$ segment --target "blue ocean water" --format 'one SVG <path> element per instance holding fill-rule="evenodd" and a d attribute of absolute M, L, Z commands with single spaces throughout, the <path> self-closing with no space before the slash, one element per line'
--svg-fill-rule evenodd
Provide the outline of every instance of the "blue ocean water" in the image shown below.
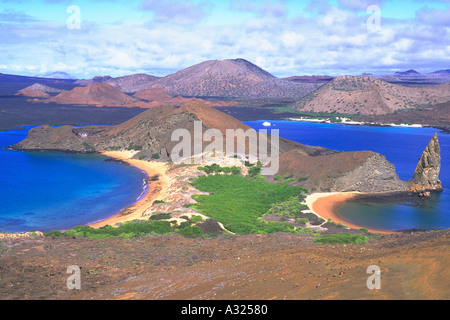
<path fill-rule="evenodd" d="M 438 133 L 441 150 L 441 168 L 440 179 L 444 188 L 444 193 L 433 193 L 431 199 L 419 205 L 415 203 L 347 203 L 339 209 L 340 216 L 350 222 L 369 228 L 390 230 L 431 229 L 450 228 L 450 135 L 433 128 L 357 126 L 341 124 L 333 124 L 293 121 L 269 121 L 272 127 L 264 127 L 262 121 L 247 121 L 246 124 L 257 130 L 262 129 L 278 129 L 281 137 L 309 145 L 322 146 L 330 149 L 344 151 L 354 151 L 369 150 L 383 154 L 392 163 L 396 166 L 397 173 L 402 180 L 412 179 L 413 174 L 422 153 L 434 134 Z"/>
<path fill-rule="evenodd" d="M 142 193 L 145 174 L 137 168 L 113 162 L 105 162 L 106 157 L 99 155 L 83 155 L 56 153 L 7 151 L 5 147 L 16 143 L 27 137 L 28 129 L 20 130 L 0 132 L 0 232 L 21 232 L 35 230 L 45 231 L 54 230 L 62 230 L 108 218 L 120 212 L 120 210 L 134 203 Z"/>
<path fill-rule="evenodd" d="M 133 203 L 142 194 L 144 173 L 136 168 L 112 162 L 105 162 L 105 157 L 98 155 L 83 155 L 35 152 L 19 152 L 3 150 L 4 147 L 17 143 L 26 137 L 28 129 L 0 132 L 0 232 L 17 232 L 35 230 L 47 231 L 55 229 L 62 230 L 108 218 Z M 441 148 L 442 165 L 440 178 L 443 184 L 444 192 L 435 194 L 423 205 L 399 204 L 349 203 L 340 208 L 339 214 L 348 221 L 370 228 L 390 230 L 450 228 L 450 135 L 431 128 L 379 127 L 288 121 L 270 121 L 273 129 L 279 129 L 281 137 L 307 144 L 345 151 L 371 150 L 383 154 L 394 164 L 401 179 L 406 180 L 411 179 L 420 156 L 434 133 L 438 131 Z M 256 129 L 268 129 L 262 125 L 264 121 L 248 121 L 247 124 Z"/>

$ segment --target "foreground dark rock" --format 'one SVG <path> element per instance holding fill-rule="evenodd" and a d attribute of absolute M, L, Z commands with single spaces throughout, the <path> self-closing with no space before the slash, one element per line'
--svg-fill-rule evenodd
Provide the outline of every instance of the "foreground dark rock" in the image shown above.
<path fill-rule="evenodd" d="M 440 147 L 437 132 L 433 137 L 423 153 L 420 159 L 413 176 L 413 180 L 414 188 L 421 190 L 442 190 L 442 185 L 439 179 L 439 175 L 441 166 L 441 162 Z"/>

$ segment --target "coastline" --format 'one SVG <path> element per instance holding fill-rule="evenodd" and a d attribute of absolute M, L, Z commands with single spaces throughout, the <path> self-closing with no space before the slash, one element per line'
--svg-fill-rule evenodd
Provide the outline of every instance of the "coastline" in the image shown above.
<path fill-rule="evenodd" d="M 101 154 L 114 159 L 125 162 L 145 172 L 148 182 L 145 193 L 139 197 L 138 201 L 132 205 L 124 209 L 119 213 L 109 218 L 103 220 L 90 223 L 89 226 L 97 229 L 105 226 L 134 220 L 141 219 L 146 210 L 152 206 L 155 200 L 157 200 L 162 197 L 167 190 L 168 186 L 168 181 L 166 176 L 167 166 L 165 163 L 157 162 L 150 162 L 142 160 L 132 159 L 135 153 L 131 151 L 103 151 Z M 154 176 L 158 176 L 157 180 L 149 179 Z"/>
<path fill-rule="evenodd" d="M 354 224 L 346 220 L 341 217 L 336 213 L 337 209 L 341 206 L 347 201 L 353 198 L 357 195 L 362 193 L 356 192 L 336 192 L 334 193 L 315 193 L 308 196 L 305 201 L 310 211 L 322 218 L 326 220 L 330 219 L 336 223 L 340 223 L 349 227 L 353 229 L 358 229 L 365 228 L 371 233 L 388 234 L 392 234 L 397 233 L 396 231 L 380 230 L 376 229 L 368 228 Z"/>
<path fill-rule="evenodd" d="M 335 124 L 355 125 L 366 126 L 392 127 L 396 127 L 417 128 L 422 128 L 425 126 L 421 124 L 404 124 L 388 123 L 374 122 L 352 121 L 348 118 L 340 118 L 342 122 L 334 122 L 327 118 L 323 119 L 315 118 L 304 118 L 306 117 L 294 118 L 291 117 L 286 120 L 293 121 L 322 123 Z"/>

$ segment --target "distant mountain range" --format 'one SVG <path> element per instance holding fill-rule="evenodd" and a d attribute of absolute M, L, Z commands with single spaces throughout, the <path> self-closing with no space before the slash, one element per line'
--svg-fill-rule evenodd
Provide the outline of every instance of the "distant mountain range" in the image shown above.
<path fill-rule="evenodd" d="M 450 75 L 450 69 L 446 69 L 444 70 L 440 70 L 432 72 L 431 74 L 439 74 Z"/>
<path fill-rule="evenodd" d="M 215 98 L 217 106 L 233 106 L 235 102 L 216 101 L 221 99 L 245 101 L 271 99 L 279 101 L 283 99 L 288 103 L 294 103 L 294 109 L 300 111 L 368 115 L 387 114 L 420 106 L 430 106 L 450 101 L 450 69 L 445 69 L 426 74 L 422 74 L 413 69 L 397 72 L 391 75 L 340 76 L 335 78 L 330 76 L 296 76 L 280 79 L 245 59 L 208 60 L 164 77 L 142 74 L 136 74 L 115 78 L 108 76 L 99 76 L 86 80 L 69 80 L 67 74 L 59 72 L 46 75 L 53 77 L 57 76 L 65 79 L 25 77 L 0 74 L 0 93 L 4 81 L 13 87 L 17 87 L 19 83 L 33 82 L 15 91 L 19 95 L 35 98 L 40 101 L 64 104 L 101 106 L 120 106 L 150 108 L 162 103 L 179 106 L 196 97 L 199 101 L 213 105 L 203 99 Z"/>
<path fill-rule="evenodd" d="M 152 75 L 142 74 L 134 74 L 132 75 L 125 76 L 114 78 L 107 76 L 97 76 L 91 79 L 87 80 L 78 80 L 73 83 L 81 86 L 86 86 L 95 83 L 107 83 L 117 88 L 122 92 L 131 93 L 137 92 L 149 88 L 149 84 L 160 78 Z"/>
<path fill-rule="evenodd" d="M 450 81 L 450 69 L 443 70 L 439 70 L 429 73 L 421 73 L 413 69 L 409 69 L 411 70 L 395 72 L 395 73 L 391 75 L 369 75 L 381 80 L 396 84 L 400 84 L 408 86 L 415 86 L 422 85 L 420 86 L 431 85 L 442 84 Z"/>
<path fill-rule="evenodd" d="M 34 102 L 52 103 L 88 106 L 107 107 L 128 107 L 151 108 L 163 104 L 167 104 L 175 106 L 180 106 L 192 100 L 195 100 L 211 106 L 225 107 L 226 106 L 233 106 L 238 103 L 234 101 L 223 101 L 217 100 L 211 101 L 207 101 L 200 98 L 187 98 L 179 96 L 174 97 L 160 88 L 155 88 L 142 90 L 133 95 L 126 94 L 110 84 L 108 82 L 95 82 L 86 86 L 76 87 L 69 91 L 54 88 L 37 83 L 27 87 L 17 92 L 16 95 L 32 98 Z M 60 94 L 54 95 L 56 93 Z"/>
<path fill-rule="evenodd" d="M 70 91 L 62 92 L 56 96 L 49 99 L 47 102 L 53 102 L 61 104 L 76 104 L 83 105 L 106 106 L 123 106 L 135 102 L 133 98 L 108 84 L 102 83 L 95 83 L 86 87 L 77 87 Z"/>
<path fill-rule="evenodd" d="M 125 93 L 136 93 L 145 89 L 160 88 L 172 96 L 197 97 L 220 97 L 246 99 L 289 99 L 296 100 L 301 98 L 334 79 L 333 76 L 320 75 L 312 76 L 295 76 L 284 78 L 278 78 L 247 60 L 241 59 L 229 59 L 225 60 L 211 60 L 200 63 L 164 77 L 159 77 L 146 74 L 135 74 L 114 78 L 110 76 L 97 76 L 91 79 L 83 80 L 77 80 L 72 76 L 64 72 L 55 72 L 38 77 L 28 77 L 0 74 L 0 86 L 4 77 L 8 77 L 15 82 L 21 81 L 25 83 L 29 80 L 30 84 L 38 82 L 48 85 L 52 81 L 60 81 L 59 86 L 64 83 L 73 87 L 78 86 L 86 86 L 96 83 L 107 83 Z M 427 85 L 435 85 L 450 82 L 450 69 L 443 69 L 426 74 L 422 74 L 415 70 L 411 69 L 406 71 L 401 71 L 388 75 L 362 74 L 367 76 L 395 84 L 400 84 L 408 86 Z M 45 78 L 46 82 L 38 81 Z"/>
<path fill-rule="evenodd" d="M 403 76 L 409 76 L 414 75 L 412 76 L 419 75 L 420 75 L 420 73 L 412 69 L 402 72 L 395 72 L 394 75 Z"/>
<path fill-rule="evenodd" d="M 77 78 L 65 72 L 58 71 L 56 72 L 48 73 L 43 75 L 37 76 L 36 77 L 52 79 L 59 79 L 72 80 L 76 80 Z"/>
<path fill-rule="evenodd" d="M 29 86 L 17 92 L 16 95 L 21 96 L 33 98 L 39 98 L 46 99 L 44 98 L 49 98 L 52 96 L 49 94 L 55 94 L 60 93 L 67 90 L 65 90 L 51 87 L 50 86 L 39 83 L 35 83 L 35 84 Z"/>
<path fill-rule="evenodd" d="M 133 93 L 146 89 L 159 88 L 164 90 L 173 96 L 204 97 L 221 97 L 246 99 L 257 98 L 289 98 L 294 99 L 302 97 L 317 88 L 318 84 L 296 83 L 275 77 L 268 72 L 249 62 L 243 59 L 235 59 L 219 61 L 217 60 L 206 61 L 161 78 L 143 74 L 139 74 L 112 79 L 105 81 L 124 92 Z"/>

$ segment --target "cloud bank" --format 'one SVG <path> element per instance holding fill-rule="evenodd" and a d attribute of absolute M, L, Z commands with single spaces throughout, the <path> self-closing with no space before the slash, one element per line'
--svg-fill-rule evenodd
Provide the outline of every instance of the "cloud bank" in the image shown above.
<path fill-rule="evenodd" d="M 64 22 L 68 16 L 64 9 L 70 4 L 63 1 L 43 1 L 41 5 L 62 11 L 60 19 L 53 19 L 37 14 L 16 2 L 11 0 L 0 2 L 0 72 L 30 75 L 42 74 L 54 71 L 64 71 L 81 78 L 88 78 L 98 75 L 117 76 L 140 72 L 163 76 L 203 61 L 214 59 L 243 58 L 253 62 L 277 76 L 285 76 L 309 74 L 326 74 L 330 75 L 371 73 L 388 73 L 413 68 L 422 72 L 450 68 L 450 3 L 444 0 L 421 4 L 412 16 L 405 18 L 396 18 L 387 14 L 392 0 L 355 0 L 320 1 L 266 0 L 260 1 L 242 0 L 216 1 L 172 0 L 114 1 L 100 0 L 80 3 L 81 15 L 81 30 L 69 30 Z M 380 27 L 375 31 L 369 28 L 367 22 L 371 15 L 366 8 L 374 4 L 380 7 Z M 110 21 L 97 21 L 93 11 L 104 5 L 105 12 L 109 12 Z"/>

